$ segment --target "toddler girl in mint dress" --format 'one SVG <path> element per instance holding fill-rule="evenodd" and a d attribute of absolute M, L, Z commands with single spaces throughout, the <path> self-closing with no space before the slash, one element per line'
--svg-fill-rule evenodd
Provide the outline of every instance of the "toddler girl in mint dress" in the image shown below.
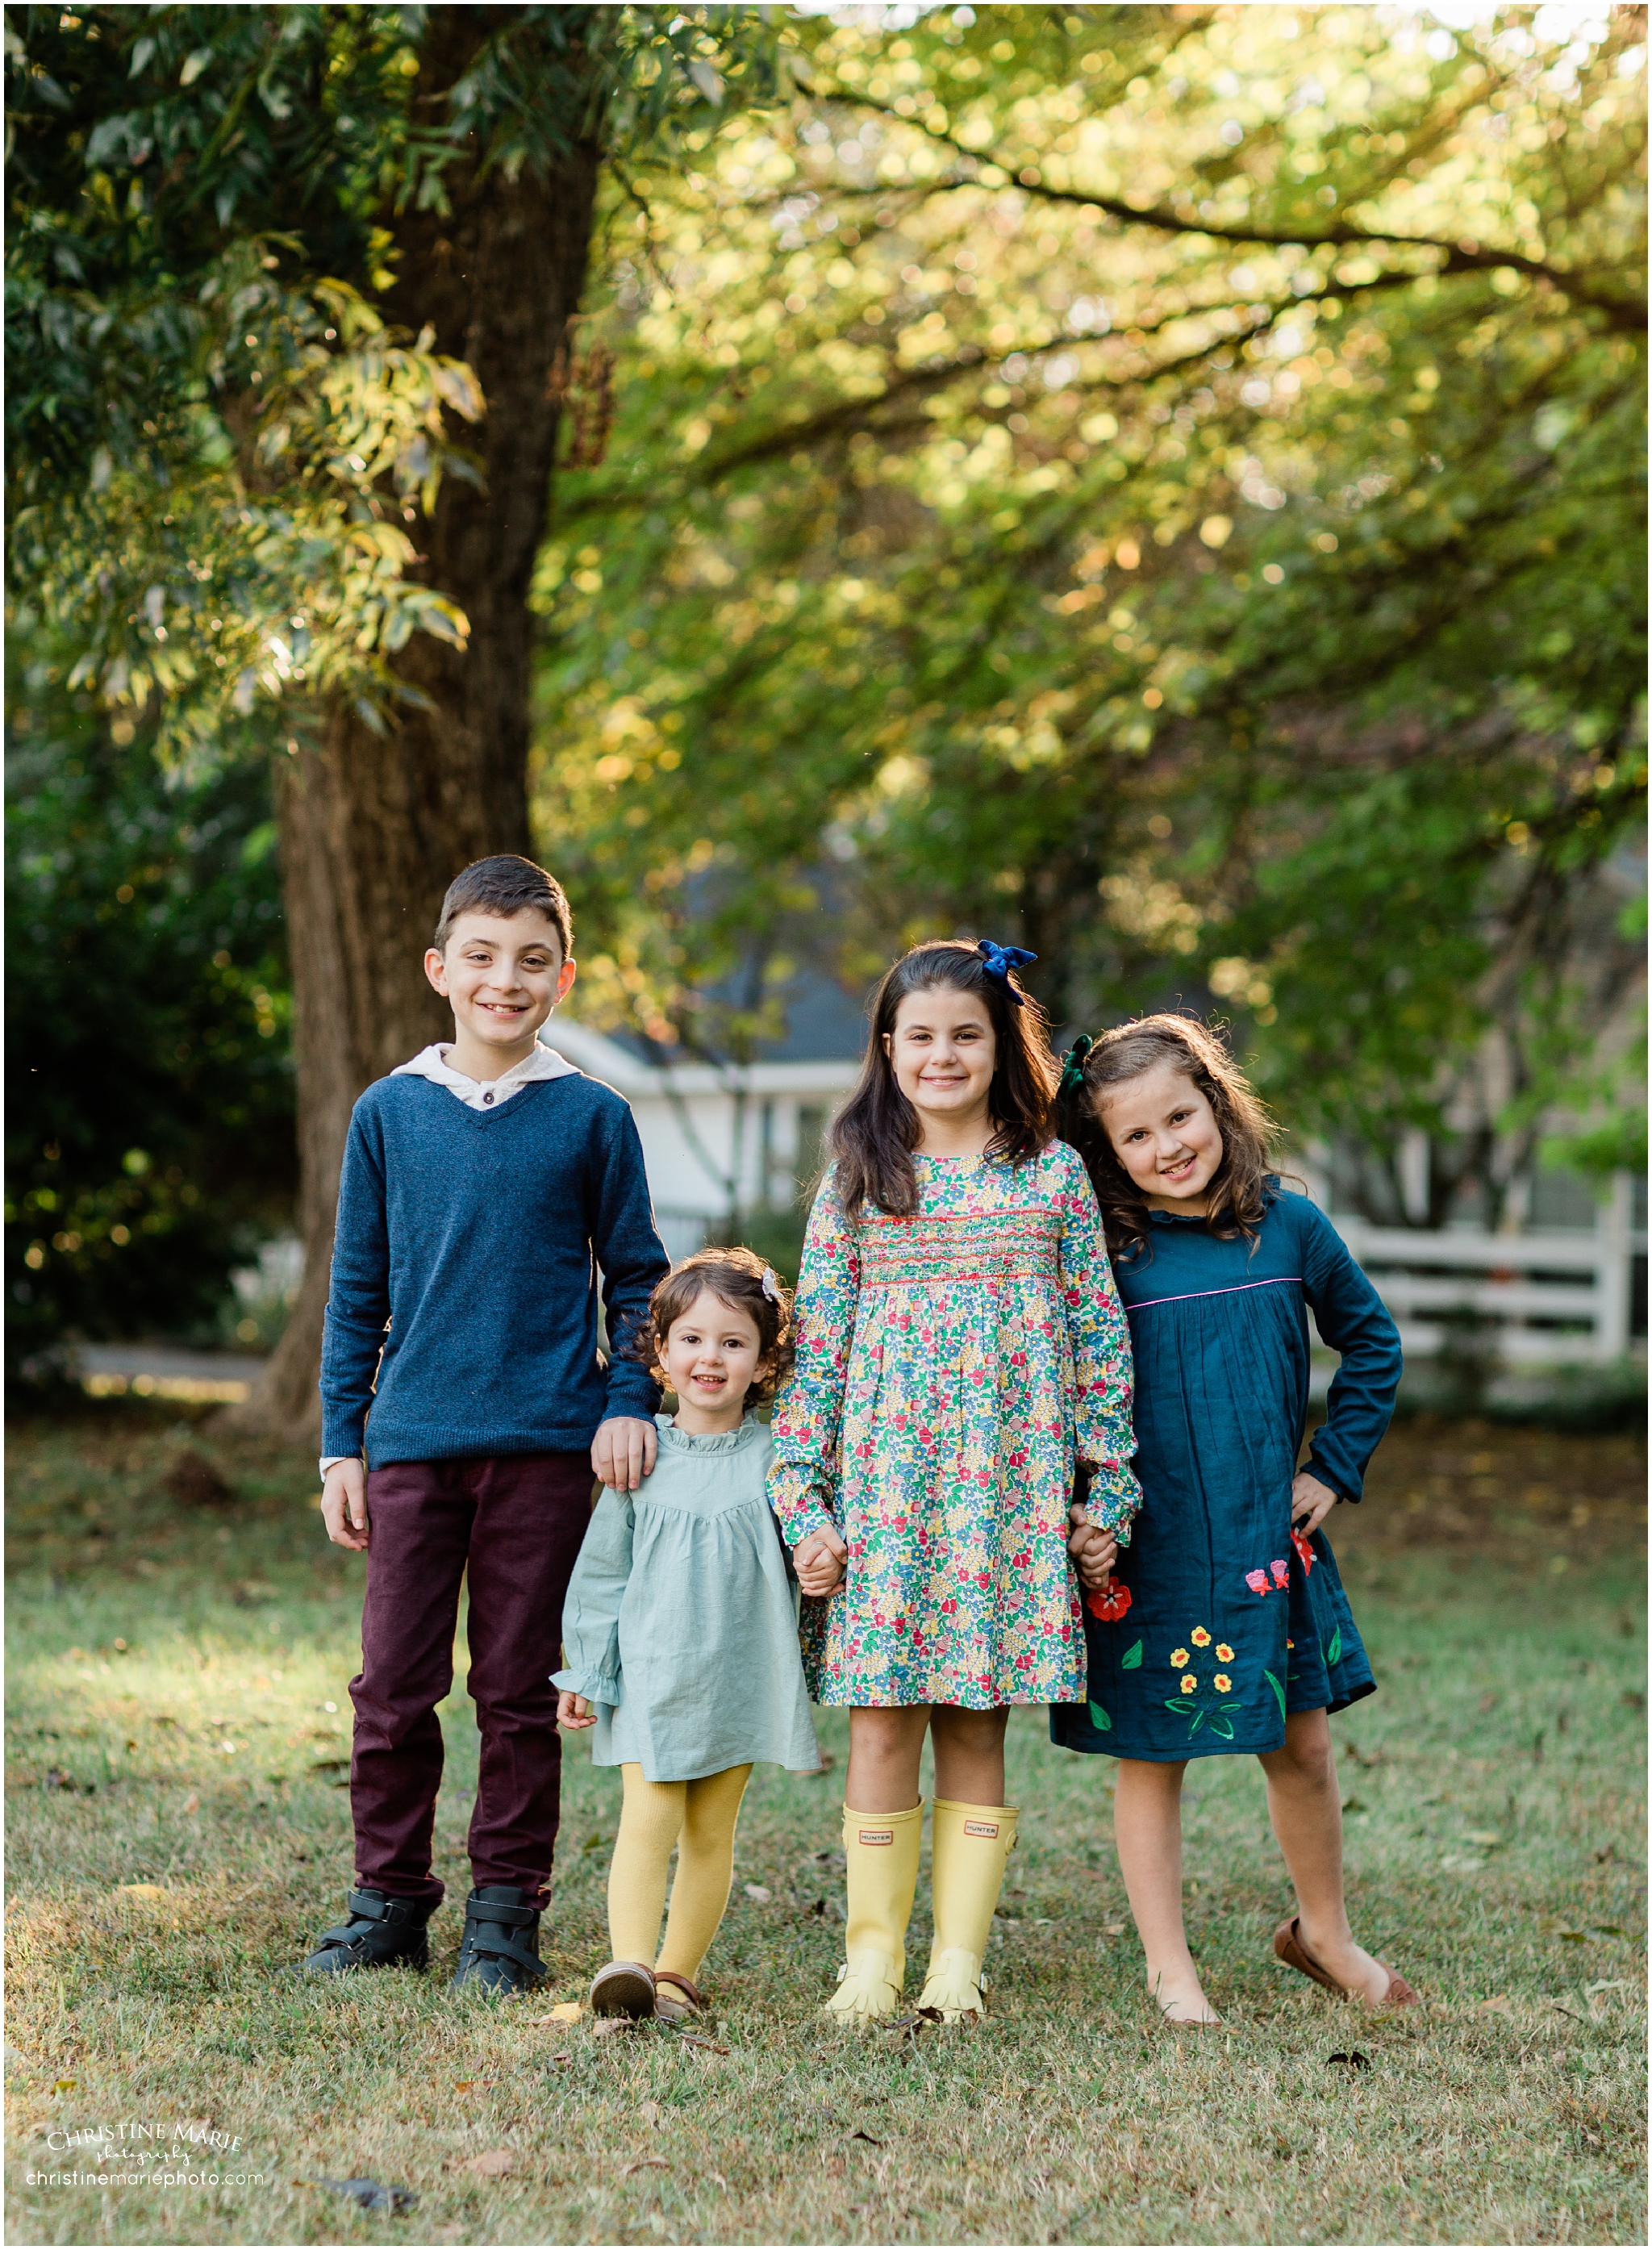
<path fill-rule="evenodd" d="M 594 1981 L 591 2003 L 598 2014 L 682 2018 L 704 2005 L 696 1979 L 727 1903 L 738 1810 L 754 1762 L 771 1761 L 801 1772 L 821 1765 L 798 1646 L 796 1600 L 765 1492 L 772 1445 L 751 1404 L 767 1398 L 790 1363 L 788 1294 L 749 1250 L 703 1251 L 678 1266 L 655 1290 L 645 1349 L 678 1405 L 676 1416 L 659 1415 L 657 1460 L 636 1493 L 602 1492 L 569 1585 L 563 1618 L 564 1668 L 554 1675 L 561 1724 L 592 1730 L 594 1763 L 621 1767 L 624 1800 L 608 1888 L 612 1959 Z M 672 1847 L 678 1859 L 663 1943 L 659 1933 Z"/>

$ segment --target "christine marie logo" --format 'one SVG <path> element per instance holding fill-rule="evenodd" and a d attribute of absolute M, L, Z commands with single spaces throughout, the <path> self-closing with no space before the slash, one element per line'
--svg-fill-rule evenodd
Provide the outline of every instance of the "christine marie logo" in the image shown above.
<path fill-rule="evenodd" d="M 93 2159 L 100 2155 L 129 2154 L 183 2161 L 193 2156 L 233 2157 L 241 2148 L 241 2137 L 213 2127 L 206 2121 L 153 2121 L 128 2120 L 115 2126 L 52 2127 L 44 2135 L 48 2147 L 56 2155 L 75 2153 Z"/>

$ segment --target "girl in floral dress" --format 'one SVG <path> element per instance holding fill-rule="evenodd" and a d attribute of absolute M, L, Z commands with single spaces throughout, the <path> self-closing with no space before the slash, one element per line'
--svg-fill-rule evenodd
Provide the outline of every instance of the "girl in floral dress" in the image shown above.
<path fill-rule="evenodd" d="M 1003 1736 L 1010 1705 L 1082 1702 L 1085 1681 L 1082 1616 L 1065 1544 L 1076 1463 L 1091 1474 L 1084 1519 L 1104 1556 L 1126 1538 L 1139 1495 L 1130 1469 L 1131 1361 L 1096 1204 L 1080 1158 L 1050 1135 L 1055 1077 L 1039 1011 L 1012 979 L 1023 950 L 947 940 L 915 948 L 883 979 L 860 1083 L 832 1128 L 833 1158 L 811 1213 L 798 1293 L 796 1373 L 776 1405 L 769 1492 L 804 1590 L 804 1667 L 816 1700 L 852 1710 L 843 1832 L 848 1867 L 847 1960 L 829 2008 L 845 2019 L 888 2017 L 899 2001 L 923 1819 L 918 1773 L 926 1731 L 934 1745 L 933 1948 L 919 2004 L 952 2020 L 981 2012 L 981 1962 L 1018 1815 L 1004 1803 Z"/>
<path fill-rule="evenodd" d="M 1170 2021 L 1216 2022 L 1187 1947 L 1182 1919 L 1180 1793 L 1188 1759 L 1254 1752 L 1266 1772 L 1270 1814 L 1296 1888 L 1299 1911 L 1276 1931 L 1277 1957 L 1321 1984 L 1389 2007 L 1415 2001 L 1411 1986 L 1354 1943 L 1345 1908 L 1339 1794 L 1327 1718 L 1375 1689 L 1372 1671 L 1321 1524 L 1339 1500 L 1358 1501 L 1365 1468 L 1389 1420 L 1401 1364 L 1397 1332 L 1381 1301 L 1325 1218 L 1269 1170 L 1270 1120 L 1217 1037 L 1194 1020 L 1160 1014 L 1079 1042 L 1063 1076 L 1063 1127 L 1089 1161 L 1132 1333 L 1142 1515 L 1127 1566 L 1117 1570 L 1096 1532 L 1076 1529 L 1073 1544 L 1090 1596 L 1088 1706 L 1052 1712 L 1052 1736 L 1070 1749 L 1119 1758 L 1115 1826 L 1119 1855 L 1146 1958 L 1147 1984 Z M 1308 1409 L 1309 1310 L 1325 1342 L 1342 1356 L 1324 1422 L 1297 1468 Z"/>

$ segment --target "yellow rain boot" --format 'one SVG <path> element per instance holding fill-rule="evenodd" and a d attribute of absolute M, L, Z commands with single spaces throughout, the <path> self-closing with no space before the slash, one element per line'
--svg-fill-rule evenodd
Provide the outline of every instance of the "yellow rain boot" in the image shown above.
<path fill-rule="evenodd" d="M 904 1939 L 916 1888 L 923 1809 L 922 1801 L 914 1808 L 892 1814 L 863 1815 L 845 1806 L 843 1832 L 847 1865 L 847 1957 L 828 2010 L 844 2021 L 868 2021 L 891 2017 L 898 2005 L 905 1970 Z"/>
<path fill-rule="evenodd" d="M 938 2010 L 948 2022 L 984 2012 L 982 1962 L 1002 1887 L 1006 1860 L 1015 1838 L 1018 1808 L 978 1806 L 937 1798 L 933 1809 L 933 1889 L 934 1931 L 928 1974 L 918 2006 Z"/>

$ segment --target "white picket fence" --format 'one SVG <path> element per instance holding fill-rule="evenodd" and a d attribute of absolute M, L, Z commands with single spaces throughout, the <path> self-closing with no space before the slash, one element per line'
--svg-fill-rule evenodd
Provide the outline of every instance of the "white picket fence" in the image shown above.
<path fill-rule="evenodd" d="M 1332 1214 L 1332 1221 L 1396 1319 L 1407 1355 L 1427 1357 L 1437 1352 L 1450 1329 L 1441 1315 L 1467 1309 L 1497 1322 L 1491 1342 L 1507 1364 L 1603 1364 L 1621 1360 L 1645 1344 L 1631 1336 L 1635 1258 L 1646 1255 L 1647 1232 L 1634 1225 L 1630 1178 L 1619 1175 L 1592 1231 L 1552 1228 L 1500 1234 L 1470 1228 L 1428 1231 L 1376 1226 L 1359 1218 Z"/>

